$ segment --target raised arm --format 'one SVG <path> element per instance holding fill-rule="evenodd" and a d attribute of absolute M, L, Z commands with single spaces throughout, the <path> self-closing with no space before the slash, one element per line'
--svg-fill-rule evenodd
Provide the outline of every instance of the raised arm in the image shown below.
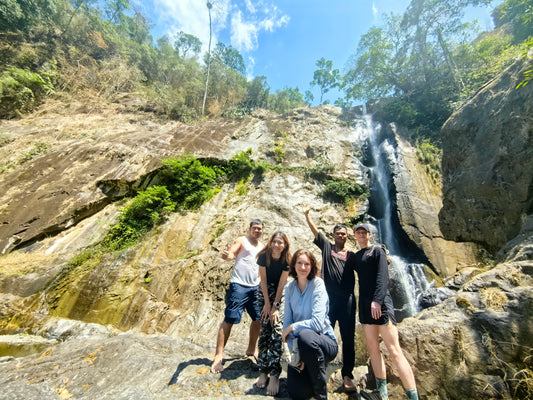
<path fill-rule="evenodd" d="M 233 244 L 234 245 L 227 245 L 226 249 L 223 251 L 221 256 L 223 260 L 229 261 L 233 260 L 241 251 L 243 246 L 243 239 L 242 237 L 238 237 Z"/>
<path fill-rule="evenodd" d="M 318 236 L 319 232 L 309 213 L 311 208 L 308 204 L 304 204 L 302 208 L 302 210 L 306 218 L 307 223 L 313 234 L 315 238 L 315 240 Z"/>

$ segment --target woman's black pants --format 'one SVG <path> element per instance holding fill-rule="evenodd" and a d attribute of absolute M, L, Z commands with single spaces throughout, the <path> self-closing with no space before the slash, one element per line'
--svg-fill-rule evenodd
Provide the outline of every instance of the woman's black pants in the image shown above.
<path fill-rule="evenodd" d="M 327 364 L 335 358 L 338 351 L 338 347 L 336 341 L 326 335 L 320 334 L 310 329 L 305 329 L 299 332 L 298 341 L 298 345 L 300 353 L 300 357 L 304 364 L 303 370 L 299 372 L 294 368 L 289 365 L 287 373 L 287 387 L 290 397 L 295 400 L 302 400 L 314 397 L 317 399 L 327 399 L 327 383 L 326 368 Z"/>

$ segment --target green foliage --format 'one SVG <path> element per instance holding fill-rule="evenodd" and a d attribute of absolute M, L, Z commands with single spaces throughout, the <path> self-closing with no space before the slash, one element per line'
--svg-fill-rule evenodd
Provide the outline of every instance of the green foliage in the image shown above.
<path fill-rule="evenodd" d="M 29 112 L 38 106 L 44 97 L 53 93 L 54 87 L 48 74 L 44 73 L 39 74 L 28 70 L 14 67 L 9 67 L 0 77 L 0 118 L 12 118 L 19 115 L 24 112 Z"/>
<path fill-rule="evenodd" d="M 235 192 L 240 196 L 244 196 L 248 192 L 249 186 L 249 179 L 245 178 L 242 178 L 238 183 L 235 189 Z"/>
<path fill-rule="evenodd" d="M 247 84 L 246 88 L 246 92 L 243 99 L 243 106 L 251 110 L 259 108 L 266 108 L 268 104 L 269 94 L 270 89 L 267 82 L 267 78 L 264 76 L 256 76 L 252 81 Z"/>
<path fill-rule="evenodd" d="M 499 5 L 492 13 L 493 18 L 497 27 L 502 27 L 509 31 L 513 37 L 514 43 L 520 43 L 532 36 L 533 36 L 533 0 L 506 0 L 503 4 Z"/>
<path fill-rule="evenodd" d="M 283 162 L 285 155 L 285 146 L 288 140 L 287 136 L 287 132 L 281 131 L 274 136 L 276 136 L 276 140 L 275 140 L 273 149 L 274 157 L 277 162 L 281 164 Z"/>
<path fill-rule="evenodd" d="M 163 160 L 164 169 L 161 174 L 163 182 L 170 192 L 173 201 L 181 207 L 188 209 L 194 209 L 198 207 L 215 194 L 214 188 L 217 177 L 216 171 L 212 168 L 204 165 L 192 155 L 185 155 L 178 158 L 169 158 Z"/>
<path fill-rule="evenodd" d="M 38 142 L 37 142 L 32 149 L 22 155 L 22 157 L 18 160 L 18 164 L 21 164 L 30 160 L 34 158 L 34 157 L 44 153 L 48 151 L 48 145 L 44 143 Z"/>
<path fill-rule="evenodd" d="M 304 104 L 303 96 L 300 92 L 298 88 L 287 88 L 283 90 L 279 90 L 274 94 L 270 94 L 268 100 L 268 104 L 267 108 L 278 113 L 282 114 L 287 112 L 297 107 L 303 106 Z"/>
<path fill-rule="evenodd" d="M 524 79 L 517 85 L 517 89 L 521 87 L 525 87 L 532 79 L 533 81 L 533 69 L 530 69 L 524 72 Z M 525 44 L 526 49 L 523 54 L 527 56 L 527 52 L 532 48 L 533 48 L 533 40 L 531 40 Z"/>
<path fill-rule="evenodd" d="M 112 227 L 103 241 L 104 247 L 111 250 L 122 250 L 136 243 L 142 236 L 156 225 L 160 223 L 165 216 L 175 209 L 176 203 L 172 201 L 170 193 L 166 187 L 160 186 L 152 186 L 138 194 L 129 205 L 123 208 L 118 223 Z"/>
<path fill-rule="evenodd" d="M 326 179 L 324 188 L 320 195 L 325 199 L 336 203 L 347 204 L 352 199 L 356 197 L 369 197 L 369 192 L 367 188 L 348 179 L 334 177 L 332 178 Z"/>
<path fill-rule="evenodd" d="M 200 53 L 201 49 L 201 41 L 195 36 L 181 31 L 177 33 L 177 38 L 174 43 L 174 47 L 178 53 L 180 57 L 187 57 L 196 56 Z"/>
<path fill-rule="evenodd" d="M 320 104 L 323 104 L 323 96 L 331 89 L 339 86 L 339 82 L 340 76 L 338 69 L 333 69 L 332 62 L 331 60 L 327 60 L 322 57 L 316 62 L 316 66 L 320 69 L 315 70 L 311 86 L 319 86 L 321 95 L 320 98 Z"/>
<path fill-rule="evenodd" d="M 421 164 L 425 166 L 425 170 L 428 175 L 434 183 L 437 183 L 440 178 L 441 174 L 441 169 L 442 151 L 437 147 L 428 139 L 422 140 L 417 140 L 416 147 L 416 151 L 417 157 Z"/>
<path fill-rule="evenodd" d="M 252 149 L 250 148 L 247 150 L 237 154 L 229 160 L 228 166 L 225 168 L 224 172 L 232 178 L 232 179 L 239 180 L 247 179 L 250 175 L 256 168 L 256 164 L 251 158 L 252 153 Z"/>
<path fill-rule="evenodd" d="M 355 215 L 351 217 L 350 218 L 348 222 L 348 223 L 345 224 L 348 226 L 355 227 L 357 224 L 362 223 L 365 219 L 365 214 L 361 214 L 359 215 Z"/>
<path fill-rule="evenodd" d="M 218 61 L 225 65 L 228 68 L 236 71 L 244 75 L 246 69 L 244 59 L 238 50 L 234 48 L 230 45 L 228 46 L 221 42 L 218 42 L 215 49 L 213 53 L 211 62 L 215 62 Z"/>
<path fill-rule="evenodd" d="M 516 50 L 511 48 L 511 40 L 505 28 L 489 33 L 485 33 L 472 42 L 476 29 L 475 24 L 464 24 L 461 19 L 466 7 L 490 4 L 485 0 L 429 0 L 411 2 L 403 16 L 388 15 L 384 27 L 374 27 L 361 37 L 356 53 L 351 60 L 350 67 L 342 82 L 342 87 L 346 95 L 346 100 L 335 104 L 343 105 L 352 99 L 367 99 L 395 96 L 394 100 L 387 104 L 378 118 L 386 122 L 398 122 L 412 130 L 413 142 L 418 138 L 428 138 L 437 143 L 440 128 L 456 107 L 507 66 L 516 58 Z M 523 16 L 531 21 L 530 5 L 532 0 L 507 0 L 500 10 L 507 9 L 506 17 L 513 19 Z M 533 26 L 530 22 L 527 27 L 530 31 Z M 519 8 L 510 7 L 519 3 Z M 502 18 L 502 28 L 506 27 Z"/>

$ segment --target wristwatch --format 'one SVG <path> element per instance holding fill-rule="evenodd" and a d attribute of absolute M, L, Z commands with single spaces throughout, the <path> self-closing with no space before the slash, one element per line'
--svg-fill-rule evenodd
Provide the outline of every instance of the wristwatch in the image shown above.
<path fill-rule="evenodd" d="M 274 301 L 273 306 L 279 309 L 280 305 L 280 303 L 279 302 L 275 302 Z"/>

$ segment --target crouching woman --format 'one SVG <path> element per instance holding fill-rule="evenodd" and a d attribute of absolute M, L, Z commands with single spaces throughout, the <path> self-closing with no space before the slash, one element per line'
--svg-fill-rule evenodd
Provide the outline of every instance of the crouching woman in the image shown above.
<path fill-rule="evenodd" d="M 321 399 L 327 399 L 327 386 L 326 365 L 337 356 L 338 346 L 328 316 L 329 301 L 323 280 L 317 276 L 318 272 L 317 260 L 310 251 L 301 249 L 293 255 L 290 266 L 289 275 L 296 278 L 285 287 L 285 309 L 282 339 L 292 345 L 292 339 L 296 337 L 301 363 L 298 368 L 289 366 L 287 373 L 287 386 L 290 397 L 296 400 L 312 398 Z"/>

